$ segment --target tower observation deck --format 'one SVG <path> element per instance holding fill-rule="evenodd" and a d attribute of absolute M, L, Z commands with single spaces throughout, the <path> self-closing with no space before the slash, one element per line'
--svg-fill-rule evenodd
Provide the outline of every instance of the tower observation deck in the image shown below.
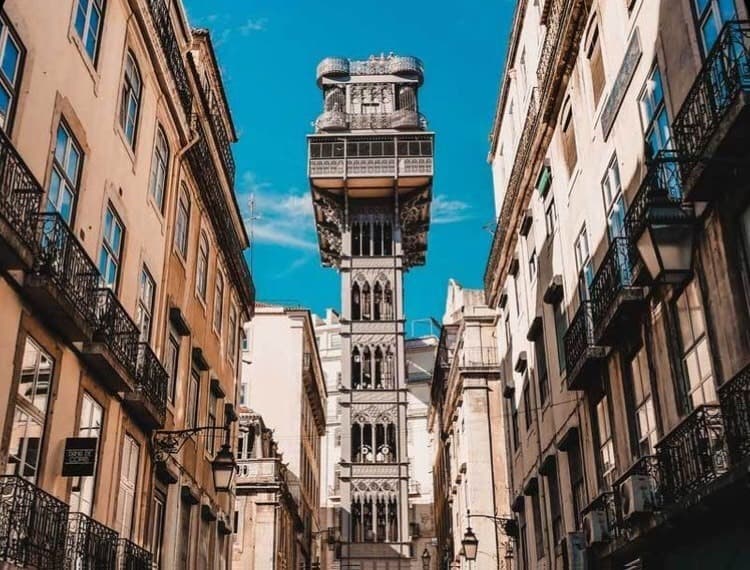
<path fill-rule="evenodd" d="M 407 406 L 403 295 L 403 272 L 425 262 L 432 186 L 434 138 L 418 108 L 418 92 L 423 82 L 423 66 L 417 58 L 389 55 L 360 60 L 326 58 L 317 67 L 317 82 L 323 93 L 324 109 L 315 122 L 315 133 L 308 135 L 308 172 L 322 264 L 338 268 L 341 276 L 342 374 L 338 409 L 341 419 L 340 507 L 336 517 L 337 555 L 342 570 L 400 570 L 409 568 L 412 555 L 408 497 L 410 469 L 407 448 Z"/>

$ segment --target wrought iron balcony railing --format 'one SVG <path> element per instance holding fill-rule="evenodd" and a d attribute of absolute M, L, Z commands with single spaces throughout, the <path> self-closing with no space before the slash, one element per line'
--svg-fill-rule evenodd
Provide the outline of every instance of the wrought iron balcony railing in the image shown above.
<path fill-rule="evenodd" d="M 167 394 L 169 377 L 168 373 L 164 367 L 160 362 L 148 343 L 141 342 L 136 345 L 137 349 L 137 356 L 136 391 L 140 393 L 152 404 L 159 415 L 163 418 L 166 414 L 167 402 Z"/>
<path fill-rule="evenodd" d="M 100 275 L 96 266 L 76 238 L 63 218 L 57 213 L 41 213 L 36 216 L 36 231 L 39 238 L 33 269 L 34 276 L 52 283 L 57 289 L 59 294 L 64 297 L 87 323 L 94 325 L 97 319 L 97 291 Z"/>
<path fill-rule="evenodd" d="M 117 557 L 118 533 L 114 530 L 98 522 L 92 518 L 82 513 L 70 513 L 68 520 L 68 530 L 65 556 L 66 560 L 66 568 L 78 570 L 96 570 L 106 568 L 115 568 Z"/>
<path fill-rule="evenodd" d="M 618 295 L 624 288 L 632 286 L 634 282 L 634 269 L 638 256 L 638 251 L 629 237 L 617 237 L 612 240 L 610 247 L 601 264 L 590 286 L 590 294 L 592 306 L 592 314 L 595 330 L 599 329 L 607 313 L 615 301 Z"/>
<path fill-rule="evenodd" d="M 750 458 L 750 365 L 742 370 L 730 380 L 724 383 L 719 389 L 719 397 L 721 405 L 730 457 L 734 464 L 738 464 Z"/>
<path fill-rule="evenodd" d="M 661 467 L 661 493 L 666 503 L 676 503 L 697 497 L 704 493 L 707 487 L 729 470 L 729 459 L 722 410 L 719 405 L 707 404 L 698 407 L 656 445 L 656 449 Z"/>
<path fill-rule="evenodd" d="M 678 156 L 674 150 L 661 151 L 650 163 L 647 174 L 629 207 L 625 219 L 625 225 L 626 235 L 630 236 L 633 241 L 637 240 L 645 230 L 648 222 L 649 214 L 649 208 L 654 205 L 679 207 L 682 203 L 682 187 L 680 175 L 680 166 L 677 160 Z"/>
<path fill-rule="evenodd" d="M 131 541 L 123 538 L 119 540 L 118 551 L 118 560 L 119 558 L 118 570 L 152 570 L 152 557 L 149 551 L 137 545 Z"/>
<path fill-rule="evenodd" d="M 575 368 L 583 357 L 587 349 L 595 345 L 594 327 L 593 318 L 592 305 L 591 301 L 586 300 L 581 303 L 564 335 L 565 361 L 570 368 Z"/>
<path fill-rule="evenodd" d="M 634 497 L 627 495 L 633 491 L 624 489 L 625 482 L 635 476 L 646 477 L 650 483 L 650 490 L 649 505 L 642 504 L 652 512 L 661 509 L 664 505 L 664 500 L 662 494 L 662 466 L 657 455 L 646 455 L 637 460 L 613 485 L 616 495 L 616 502 L 618 511 L 617 519 L 620 530 L 626 530 L 632 523 L 628 519 L 627 507 L 633 509 L 636 502 Z M 629 507 L 626 503 L 625 496 L 632 503 Z"/>
<path fill-rule="evenodd" d="M 459 366 L 464 367 L 499 367 L 499 361 L 496 347 L 461 347 L 458 354 Z"/>
<path fill-rule="evenodd" d="M 695 160 L 701 158 L 727 112 L 737 100 L 741 93 L 750 93 L 750 21 L 732 21 L 725 25 L 674 120 L 672 126 L 673 140 L 677 151 L 683 159 L 691 159 L 681 163 L 683 179 L 687 178 L 696 164 Z"/>
<path fill-rule="evenodd" d="M 599 511 L 603 513 L 606 523 L 606 533 L 605 540 L 610 540 L 620 535 L 622 524 L 617 503 L 617 497 L 615 491 L 605 491 L 600 494 L 584 508 L 581 514 L 585 516 L 588 512 Z"/>
<path fill-rule="evenodd" d="M 56 570 L 64 566 L 68 510 L 66 504 L 38 488 L 33 484 L 18 476 L 0 476 L 0 565 L 8 564 L 27 568 Z"/>
<path fill-rule="evenodd" d="M 18 153 L 10 140 L 2 129 L 0 129 L 0 216 L 13 228 L 20 238 L 23 244 L 29 248 L 33 248 L 36 236 L 34 218 L 40 208 L 43 191 L 28 167 Z"/>
<path fill-rule="evenodd" d="M 97 316 L 94 340 L 105 343 L 115 357 L 133 379 L 136 375 L 136 366 L 138 354 L 138 342 L 140 334 L 139 328 L 133 321 L 112 290 L 108 288 L 96 289 L 96 312 Z"/>
<path fill-rule="evenodd" d="M 172 73 L 179 98 L 186 116 L 190 119 L 192 106 L 192 95 L 186 72 L 186 67 L 182 57 L 170 14 L 169 3 L 164 0 L 148 0 L 151 15 L 168 67 Z"/>
<path fill-rule="evenodd" d="M 547 0 L 544 9 L 544 23 L 546 27 L 546 31 L 540 54 L 537 70 L 537 80 L 540 87 L 544 88 L 557 50 L 557 46 L 561 36 L 563 23 L 563 15 L 573 0 Z"/>
<path fill-rule="evenodd" d="M 216 98 L 214 97 L 211 104 L 210 113 L 210 122 L 215 141 L 221 158 L 222 164 L 224 168 L 231 185 L 234 185 L 236 167 L 231 147 L 231 141 L 220 110 Z"/>

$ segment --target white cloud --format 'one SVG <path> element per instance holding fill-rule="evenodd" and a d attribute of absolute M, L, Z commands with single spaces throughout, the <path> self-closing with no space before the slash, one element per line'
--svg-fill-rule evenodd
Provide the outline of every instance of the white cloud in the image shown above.
<path fill-rule="evenodd" d="M 250 230 L 249 208 L 248 201 L 252 195 L 255 201 L 255 207 L 252 234 L 255 242 L 272 244 L 287 248 L 311 251 L 317 250 L 311 196 L 292 187 L 286 192 L 275 191 L 272 185 L 266 182 L 259 182 L 253 173 L 249 172 L 243 175 L 240 196 L 249 234 Z"/>
<path fill-rule="evenodd" d="M 434 224 L 448 224 L 460 222 L 468 219 L 472 217 L 471 212 L 471 206 L 463 201 L 450 199 L 443 195 L 437 195 L 432 202 L 431 211 L 431 222 Z"/>
<path fill-rule="evenodd" d="M 267 18 L 261 18 L 255 19 L 249 18 L 246 22 L 238 27 L 239 32 L 243 35 L 248 35 L 254 32 L 265 31 L 268 20 Z"/>

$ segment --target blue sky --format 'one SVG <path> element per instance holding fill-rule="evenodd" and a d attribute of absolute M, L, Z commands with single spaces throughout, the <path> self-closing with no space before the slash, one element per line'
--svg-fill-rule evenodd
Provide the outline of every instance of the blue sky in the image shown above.
<path fill-rule="evenodd" d="M 390 52 L 421 57 L 425 65 L 425 83 L 420 94 L 420 107 L 436 134 L 436 175 L 433 190 L 434 200 L 426 266 L 412 269 L 406 277 L 406 318 L 442 317 L 448 278 L 453 277 L 467 287 L 480 287 L 491 236 L 486 226 L 494 220 L 490 169 L 485 159 L 514 0 L 465 0 L 461 3 L 444 0 L 412 0 L 391 4 L 327 0 L 185 0 L 191 24 L 211 29 L 240 140 L 234 147 L 237 169 L 236 191 L 243 208 L 254 193 L 260 218 L 256 223 L 251 267 L 260 300 L 294 302 L 321 313 L 327 306 L 340 307 L 340 288 L 336 270 L 322 268 L 317 250 L 306 175 L 306 137 L 322 107 L 322 96 L 315 83 L 315 67 L 321 58 L 332 55 L 360 58 Z"/>

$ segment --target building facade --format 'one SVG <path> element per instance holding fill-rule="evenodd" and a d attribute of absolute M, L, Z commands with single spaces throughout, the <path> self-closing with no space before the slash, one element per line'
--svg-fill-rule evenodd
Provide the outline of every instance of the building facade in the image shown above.
<path fill-rule="evenodd" d="M 321 438 L 325 434 L 327 396 L 311 313 L 304 309 L 258 304 L 252 323 L 245 325 L 246 349 L 242 351 L 243 367 L 240 403 L 263 417 L 275 440 L 285 465 L 285 484 L 295 504 L 300 524 L 295 533 L 294 557 L 283 560 L 278 568 L 309 568 L 321 559 L 321 542 L 324 538 L 320 518 Z M 247 521 L 252 513 L 240 512 L 238 516 Z M 241 564 L 235 563 L 235 567 L 242 568 Z M 237 455 L 243 457 L 247 450 Z"/>
<path fill-rule="evenodd" d="M 181 2 L 72 0 L 53 2 L 4 1 L 0 15 L 2 73 L 0 92 L 0 301 L 4 326 L 0 336 L 0 423 L 3 427 L 0 455 L 1 484 L 0 564 L 24 567 L 143 567 L 224 568 L 229 552 L 231 501 L 227 493 L 218 493 L 212 484 L 211 461 L 221 436 L 187 443 L 179 453 L 158 454 L 157 433 L 212 421 L 222 422 L 220 411 L 234 403 L 240 323 L 251 316 L 253 285 L 242 251 L 249 244 L 234 199 L 230 144 L 235 137 L 208 34 L 189 27 Z M 209 316 L 190 312 L 188 296 L 178 298 L 171 286 L 178 278 L 170 261 L 175 249 L 184 252 L 179 280 L 204 292 Z M 186 355 L 202 349 L 212 362 L 195 375 L 194 401 Z M 182 193 L 191 194 L 190 220 L 182 217 L 177 198 Z M 179 347 L 173 346 L 167 330 L 179 313 Z M 210 246 L 205 259 L 194 251 L 199 248 L 198 225 Z M 220 296 L 213 291 L 215 267 L 225 270 Z M 208 170 L 221 173 L 221 184 L 210 187 L 205 177 Z M 209 90 L 216 95 L 211 112 L 204 102 Z M 203 151 L 199 163 L 191 159 L 199 147 Z"/>
<path fill-rule="evenodd" d="M 485 276 L 487 302 L 498 310 L 497 329 L 507 430 L 510 499 L 518 527 L 516 568 L 742 568 L 749 565 L 747 507 L 749 344 L 747 149 L 748 109 L 748 4 L 742 0 L 607 1 L 550 0 L 517 4 L 490 147 L 498 221 Z"/>
<path fill-rule="evenodd" d="M 507 560 L 512 560 L 514 530 L 511 522 L 506 479 L 507 468 L 500 375 L 495 336 L 496 312 L 485 305 L 483 291 L 466 289 L 450 279 L 443 321 L 431 386 L 430 428 L 437 445 L 433 446 L 434 510 L 437 542 L 435 567 L 441 570 L 480 568 L 488 570 L 509 568 Z M 478 540 L 478 553 L 474 563 L 461 556 L 462 540 L 470 527 Z"/>
<path fill-rule="evenodd" d="M 299 515 L 297 502 L 290 490 L 290 475 L 270 429 L 266 427 L 261 417 L 244 406 L 239 407 L 239 420 L 237 488 L 232 566 L 246 570 L 296 568 L 294 562 L 297 558 L 297 536 L 303 529 L 303 522 Z"/>
<path fill-rule="evenodd" d="M 317 70 L 318 83 L 323 92 L 324 110 L 316 122 L 316 132 L 308 137 L 309 153 L 308 171 L 323 265 L 338 267 L 341 275 L 342 385 L 339 390 L 341 433 L 340 509 L 336 527 L 338 543 L 336 553 L 341 569 L 408 568 L 411 556 L 408 501 L 409 473 L 407 450 L 407 403 L 403 299 L 403 271 L 424 262 L 431 192 L 433 139 L 418 111 L 417 92 L 423 80 L 422 64 L 414 58 L 389 55 L 358 61 L 336 58 L 323 59 Z"/>

